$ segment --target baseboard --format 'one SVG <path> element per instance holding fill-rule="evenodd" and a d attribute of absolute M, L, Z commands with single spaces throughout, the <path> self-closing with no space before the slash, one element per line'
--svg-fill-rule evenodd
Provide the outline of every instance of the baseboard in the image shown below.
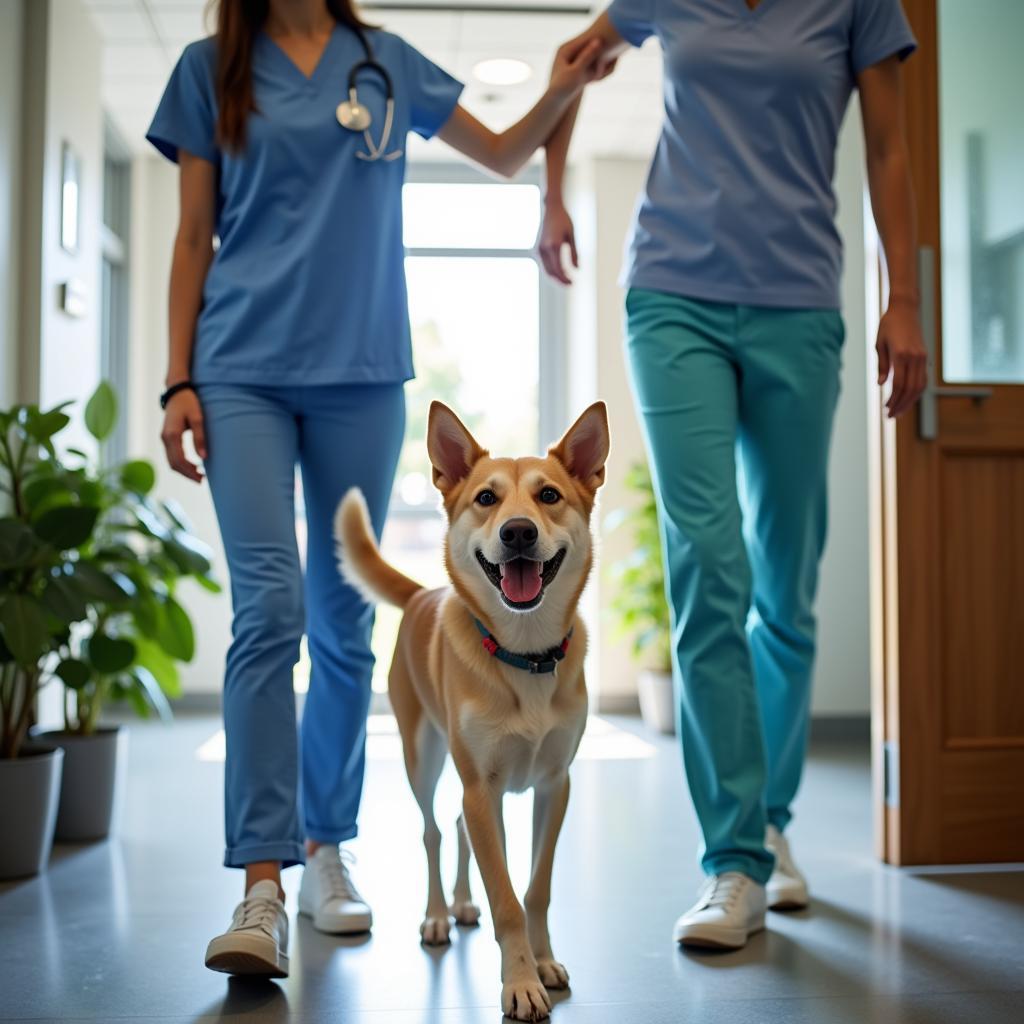
<path fill-rule="evenodd" d="M 827 743 L 846 742 L 862 744 L 866 747 L 869 745 L 871 736 L 871 718 L 869 714 L 851 714 L 847 715 L 822 715 L 812 716 L 810 731 L 810 739 L 812 743 Z"/>
<path fill-rule="evenodd" d="M 852 714 L 848 715 L 818 715 L 812 717 L 810 729 L 811 742 L 824 743 L 847 742 L 869 744 L 871 732 L 871 722 L 869 714 Z M 221 714 L 221 693 L 205 692 L 194 692 L 185 694 L 172 702 L 174 712 L 182 714 Z M 597 714 L 639 716 L 639 703 L 636 694 L 600 694 L 593 709 Z M 390 706 L 386 695 L 374 693 L 369 712 L 375 714 L 390 714 Z"/>
<path fill-rule="evenodd" d="M 640 714 L 639 700 L 637 694 L 599 694 L 592 710 L 599 714 L 636 716 Z"/>
<path fill-rule="evenodd" d="M 180 697 L 171 701 L 172 708 L 175 713 L 186 714 L 215 714 L 220 715 L 222 707 L 222 696 L 220 692 L 193 692 L 184 694 Z"/>

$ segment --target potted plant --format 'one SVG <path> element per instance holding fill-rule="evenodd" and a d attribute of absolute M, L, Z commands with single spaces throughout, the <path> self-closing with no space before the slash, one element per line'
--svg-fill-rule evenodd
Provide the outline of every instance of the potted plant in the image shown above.
<path fill-rule="evenodd" d="M 625 481 L 627 488 L 637 497 L 633 505 L 610 514 L 606 523 L 609 529 L 628 529 L 631 535 L 632 549 L 628 555 L 609 568 L 615 588 L 611 606 L 618 619 L 618 633 L 630 636 L 633 656 L 641 668 L 638 678 L 638 694 L 643 720 L 653 729 L 668 734 L 675 732 L 675 703 L 672 673 L 670 615 L 666 597 L 661 539 L 652 480 L 646 463 L 639 462 L 631 466 Z"/>
<path fill-rule="evenodd" d="M 66 788 L 61 800 L 62 836 L 102 835 L 104 815 L 109 829 L 120 738 L 97 729 L 100 710 L 107 699 L 127 698 L 140 710 L 167 710 L 166 692 L 176 692 L 176 661 L 192 657 L 192 626 L 173 593 L 176 580 L 189 575 L 215 590 L 208 557 L 174 507 L 157 504 L 149 495 L 155 479 L 152 466 L 139 460 L 97 470 L 82 451 L 69 447 L 59 454 L 53 439 L 71 422 L 63 407 L 44 412 L 31 405 L 0 412 L 0 484 L 10 510 L 0 521 L 0 819 L 5 838 L 0 847 L 0 878 L 33 873 L 46 862 L 59 805 L 47 806 L 41 781 L 32 791 L 25 788 L 26 765 L 64 758 Z M 62 754 L 28 756 L 36 749 L 26 741 L 39 688 L 55 678 L 66 685 L 66 730 L 34 737 Z M 98 440 L 108 436 L 116 419 L 116 402 L 109 386 L 102 383 L 86 407 L 86 426 Z M 56 801 L 58 778 L 51 767 L 50 786 Z"/>

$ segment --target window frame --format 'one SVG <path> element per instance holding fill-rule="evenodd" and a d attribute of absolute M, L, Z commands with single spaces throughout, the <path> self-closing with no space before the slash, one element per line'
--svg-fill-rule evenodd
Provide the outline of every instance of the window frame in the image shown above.
<path fill-rule="evenodd" d="M 538 316 L 538 441 L 541 449 L 556 441 L 564 429 L 567 404 L 567 350 L 565 338 L 566 304 L 564 292 L 539 269 Z M 405 184 L 485 184 L 499 186 L 505 183 L 466 164 L 425 161 L 407 165 Z M 436 258 L 508 258 L 529 259 L 537 263 L 535 248 L 463 247 L 414 246 L 405 248 L 405 257 Z M 438 514 L 435 508 L 411 508 L 397 502 L 393 493 L 388 516 L 433 516 Z M 531 165 L 508 184 L 527 184 L 542 188 L 539 166 Z"/>

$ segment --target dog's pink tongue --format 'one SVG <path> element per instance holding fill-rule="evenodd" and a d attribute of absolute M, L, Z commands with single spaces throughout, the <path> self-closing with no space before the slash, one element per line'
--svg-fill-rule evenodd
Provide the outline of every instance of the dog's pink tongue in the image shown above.
<path fill-rule="evenodd" d="M 516 603 L 521 603 L 533 600 L 541 590 L 542 563 L 519 558 L 501 565 L 502 574 L 501 585 L 503 592 L 508 599 Z"/>

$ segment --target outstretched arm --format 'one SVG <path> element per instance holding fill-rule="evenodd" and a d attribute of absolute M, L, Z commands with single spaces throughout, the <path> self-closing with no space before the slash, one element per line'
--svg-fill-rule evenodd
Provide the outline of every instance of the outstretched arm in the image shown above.
<path fill-rule="evenodd" d="M 868 182 L 873 213 L 885 256 L 889 282 L 888 307 L 879 324 L 876 348 L 878 355 L 878 383 L 883 384 L 892 372 L 892 390 L 886 405 L 890 417 L 898 416 L 912 407 L 924 389 L 927 369 L 919 316 L 919 295 L 916 264 L 914 201 L 905 137 L 899 59 L 894 56 L 863 70 L 858 77 L 866 152 Z"/>
<path fill-rule="evenodd" d="M 460 152 L 489 170 L 504 177 L 512 177 L 521 169 L 536 150 L 552 133 L 559 121 L 585 85 L 598 75 L 597 58 L 600 48 L 596 41 L 578 48 L 569 57 L 558 51 L 547 91 L 523 118 L 503 132 L 495 134 L 461 106 L 457 106 L 449 119 L 437 133 L 439 137 Z"/>
<path fill-rule="evenodd" d="M 538 242 L 538 251 L 545 269 L 550 276 L 564 284 L 572 283 L 562 263 L 562 250 L 568 245 L 572 267 L 578 267 L 573 224 L 565 207 L 563 189 L 564 175 L 570 143 L 579 109 L 581 97 L 577 94 L 546 144 L 546 177 L 544 217 Z M 598 78 L 603 78 L 613 70 L 616 60 L 628 46 L 605 12 L 601 14 L 587 30 L 564 44 L 558 51 L 559 57 L 569 60 L 583 48 L 597 43 Z"/>

